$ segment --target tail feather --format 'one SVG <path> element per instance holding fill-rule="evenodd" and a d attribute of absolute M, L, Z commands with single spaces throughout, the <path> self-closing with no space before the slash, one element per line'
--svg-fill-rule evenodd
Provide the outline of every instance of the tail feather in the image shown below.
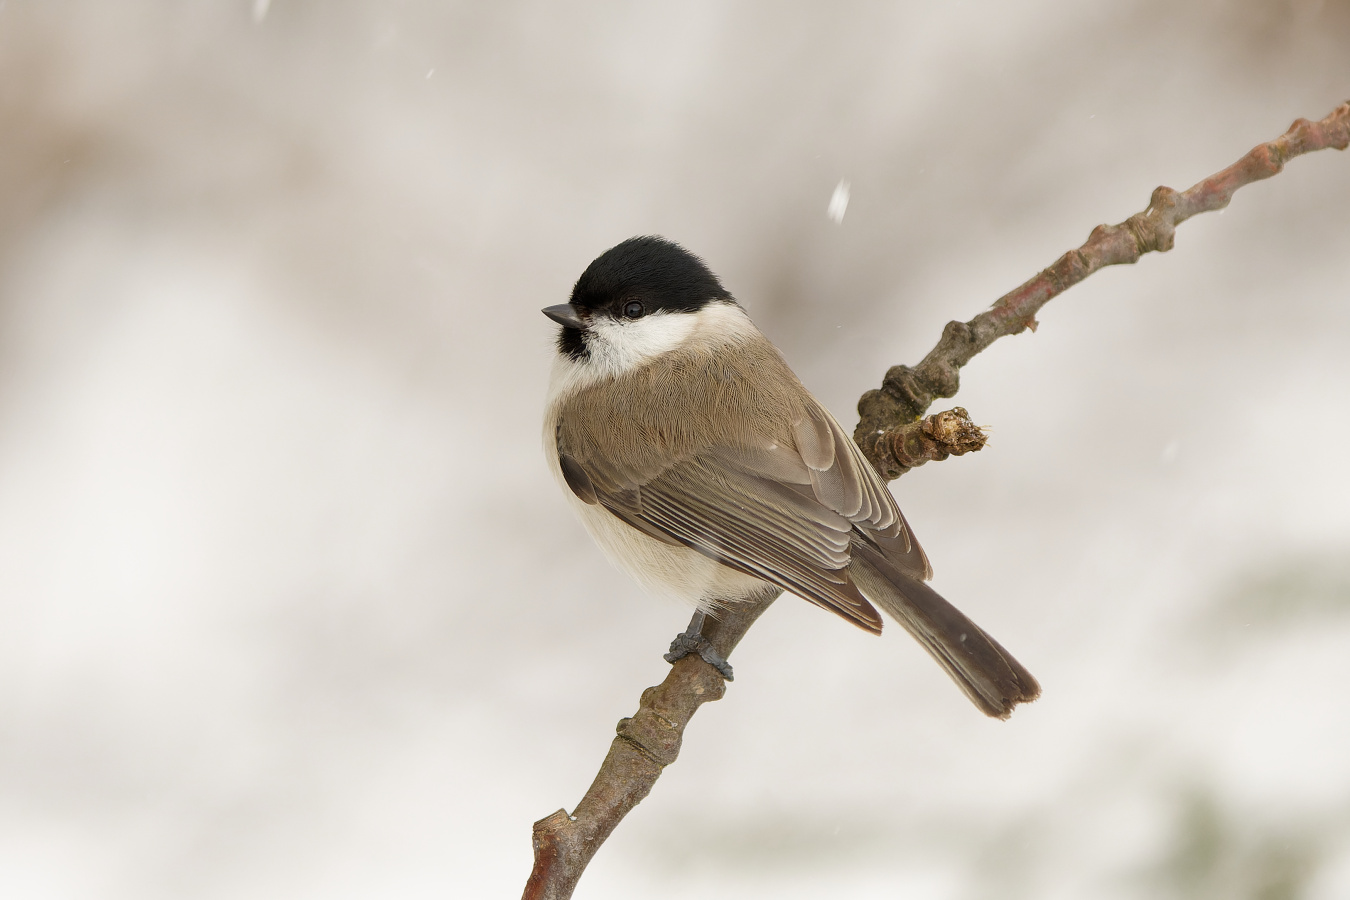
<path fill-rule="evenodd" d="M 968 618 L 928 586 L 893 565 L 874 548 L 858 540 L 853 547 L 853 562 L 849 571 L 861 592 L 903 626 L 938 662 L 976 705 L 989 716 L 1006 719 L 1017 704 L 1034 700 L 1040 695 L 1040 686 L 1032 675 L 1006 650 Z"/>

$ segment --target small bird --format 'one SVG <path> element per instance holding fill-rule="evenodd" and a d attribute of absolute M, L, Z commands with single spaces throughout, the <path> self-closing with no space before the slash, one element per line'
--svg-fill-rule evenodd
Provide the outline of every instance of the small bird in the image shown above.
<path fill-rule="evenodd" d="M 877 635 L 883 624 L 873 602 L 913 635 L 983 713 L 1006 719 L 1016 704 L 1036 699 L 1041 689 L 1032 675 L 992 638 L 924 583 L 933 571 L 887 487 L 838 422 L 803 386 L 781 356 L 703 261 L 677 244 L 653 235 L 626 240 L 597 257 L 577 280 L 569 302 L 542 311 L 561 326 L 546 404 L 544 439 L 550 466 L 591 535 L 608 557 L 651 592 L 680 599 L 697 609 L 688 630 L 675 640 L 669 660 L 694 650 L 730 679 L 732 670 L 699 635 L 705 616 L 738 601 L 765 599 L 787 590 Z"/>

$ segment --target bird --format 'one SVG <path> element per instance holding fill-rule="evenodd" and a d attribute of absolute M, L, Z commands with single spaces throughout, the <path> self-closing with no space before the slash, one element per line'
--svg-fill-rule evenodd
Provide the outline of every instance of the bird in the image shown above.
<path fill-rule="evenodd" d="M 677 638 L 668 660 L 696 651 L 730 681 L 734 671 L 700 636 L 706 617 L 736 603 L 790 592 L 875 635 L 884 628 L 877 606 L 911 634 L 983 713 L 1006 720 L 1015 706 L 1040 696 L 1038 681 L 1001 645 L 925 583 L 933 576 L 930 563 L 885 483 L 838 422 L 808 390 L 703 260 L 673 241 L 649 235 L 627 239 L 595 258 L 574 284 L 569 301 L 541 310 L 559 326 L 545 405 L 544 444 L 549 467 L 590 535 L 609 559 L 652 593 L 677 599 L 696 609 L 689 628 Z"/>

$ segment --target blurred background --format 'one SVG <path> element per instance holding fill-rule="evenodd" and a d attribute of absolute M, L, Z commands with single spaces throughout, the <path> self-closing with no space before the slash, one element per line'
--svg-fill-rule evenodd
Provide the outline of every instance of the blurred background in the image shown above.
<path fill-rule="evenodd" d="M 644 598 L 592 548 L 544 468 L 538 432 L 554 328 L 543 316 L 596 254 L 631 234 L 660 233 L 702 254 L 848 429 L 857 398 L 893 364 L 918 362 L 950 318 L 967 319 L 1085 238 L 1091 227 L 1140 211 L 1158 183 L 1184 189 L 1305 116 L 1317 120 L 1350 96 L 1350 1 L 1334 0 L 922 3 L 167 2 L 70 3 L 0 1 L 0 894 L 7 898 L 518 897 L 529 869 L 531 822 L 581 799 L 621 718 L 667 670 L 659 656 L 688 613 Z M 899 628 L 876 640 L 797 600 L 780 601 L 736 652 L 737 682 L 692 722 L 682 756 L 600 852 L 577 892 L 583 898 L 1342 898 L 1350 896 L 1350 303 L 1350 155 L 1325 150 L 1179 229 L 1176 251 L 1100 273 L 1045 308 L 1039 331 L 1001 341 L 966 368 L 957 400 L 994 435 L 985 452 L 916 470 L 893 487 L 937 569 L 935 586 L 1006 644 L 1042 681 L 1045 696 L 1004 723 L 983 719 Z M 826 211 L 841 180 L 851 192 L 842 222 Z"/>

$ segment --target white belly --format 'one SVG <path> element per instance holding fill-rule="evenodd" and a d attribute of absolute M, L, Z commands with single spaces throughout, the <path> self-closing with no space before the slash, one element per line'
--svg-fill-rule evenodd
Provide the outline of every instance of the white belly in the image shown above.
<path fill-rule="evenodd" d="M 724 602 L 742 599 L 761 590 L 766 583 L 722 565 L 691 549 L 659 541 L 631 527 L 599 505 L 585 504 L 564 484 L 562 485 L 579 517 L 597 544 L 612 563 L 629 574 L 650 593 L 708 611 Z M 557 479 L 562 482 L 560 471 Z"/>

